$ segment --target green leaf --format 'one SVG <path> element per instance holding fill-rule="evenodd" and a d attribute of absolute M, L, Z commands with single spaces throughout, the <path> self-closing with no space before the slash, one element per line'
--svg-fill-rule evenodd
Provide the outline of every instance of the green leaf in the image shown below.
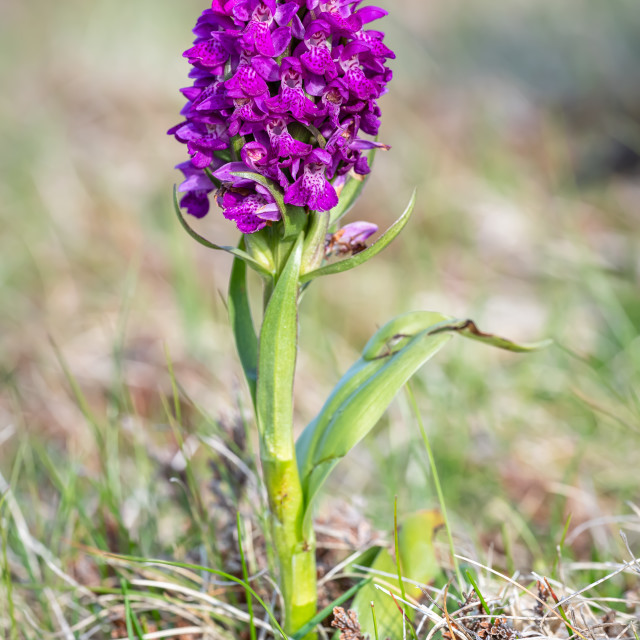
<path fill-rule="evenodd" d="M 365 186 L 368 181 L 371 174 L 364 176 L 360 176 L 352 177 L 344 186 L 340 192 L 339 197 L 339 204 L 330 211 L 330 226 L 334 225 L 343 217 L 344 217 L 355 204 Z M 368 158 L 369 164 L 372 168 L 377 150 L 374 148 L 366 154 Z"/>
<path fill-rule="evenodd" d="M 392 598 L 377 588 L 372 582 L 363 588 L 356 596 L 349 608 L 356 611 L 362 632 L 371 638 L 375 638 L 375 628 L 371 612 L 371 604 L 374 604 L 379 637 L 385 639 L 402 640 L 403 628 L 403 621 L 402 616 Z M 379 583 L 384 582 L 383 586 L 399 595 L 400 593 L 398 581 L 393 575 L 396 571 L 396 565 L 389 551 L 383 547 L 379 547 L 375 556 L 369 567 L 374 573 L 370 574 Z M 358 558 L 354 563 L 363 566 Z M 389 575 L 382 575 L 374 572 L 381 572 Z"/>
<path fill-rule="evenodd" d="M 330 210 L 330 221 L 331 225 L 336 224 L 341 218 L 345 216 L 354 205 L 361 193 L 367 181 L 367 176 L 358 176 L 356 177 L 351 177 L 346 183 L 340 192 L 339 197 L 339 202 L 337 206 Z"/>
<path fill-rule="evenodd" d="M 454 333 L 511 351 L 527 352 L 548 346 L 549 341 L 526 345 L 522 345 L 480 331 L 472 320 L 456 320 L 438 313 L 425 311 L 405 314 L 393 319 L 378 331 L 366 345 L 362 356 L 342 378 L 319 413 L 303 432 L 296 443 L 296 452 L 305 499 L 305 527 L 309 527 L 314 499 L 318 491 L 334 467 L 376 424 L 398 391 L 423 364 L 439 351 Z"/>
<path fill-rule="evenodd" d="M 216 150 L 212 153 L 215 157 L 221 160 L 225 163 L 228 163 L 232 161 L 230 150 L 226 149 L 221 150 Z M 208 175 L 212 172 L 207 167 L 204 172 Z"/>
<path fill-rule="evenodd" d="M 403 576 L 424 584 L 431 582 L 440 572 L 440 567 L 435 553 L 434 538 L 437 531 L 444 526 L 444 518 L 438 509 L 416 511 L 403 518 L 399 532 L 399 544 L 402 572 Z M 411 584 L 405 584 L 407 592 L 411 597 L 418 599 L 422 593 L 420 588 Z"/>
<path fill-rule="evenodd" d="M 303 207 L 291 205 L 286 205 L 285 212 L 283 213 L 284 229 L 283 237 L 285 240 L 297 237 L 305 230 L 308 220 L 308 215 Z"/>
<path fill-rule="evenodd" d="M 124 598 L 125 612 L 125 621 L 128 638 L 130 640 L 143 640 L 144 636 L 144 632 L 131 606 L 127 585 L 125 580 L 121 579 L 121 587 Z M 134 634 L 134 627 L 135 629 L 135 637 Z"/>
<path fill-rule="evenodd" d="M 258 341 L 253 321 L 248 295 L 246 272 L 246 265 L 240 258 L 234 258 L 230 277 L 228 303 L 228 310 L 230 321 L 234 334 L 236 346 L 250 391 L 252 399 L 255 404 L 256 394 L 258 351 Z M 244 240 L 241 240 L 240 249 L 244 248 Z"/>
<path fill-rule="evenodd" d="M 392 334 L 388 333 L 389 324 L 384 327 L 370 340 L 365 349 L 366 356 L 359 359 L 342 378 L 315 419 L 305 429 L 296 443 L 296 452 L 305 498 L 305 525 L 310 526 L 313 499 L 335 465 L 374 427 L 397 393 L 415 372 L 451 338 L 450 334 L 429 335 L 428 330 L 449 318 L 439 313 L 420 312 L 398 317 L 394 320 Z M 393 352 L 391 342 L 399 335 L 409 340 L 398 350 Z"/>
<path fill-rule="evenodd" d="M 234 247 L 228 246 L 221 246 L 210 242 L 200 235 L 190 227 L 183 215 L 179 205 L 177 194 L 177 189 L 174 185 L 173 198 L 175 212 L 184 230 L 195 240 L 201 245 L 211 249 L 224 251 L 229 253 L 242 260 L 263 276 L 272 277 L 272 273 L 249 254 Z"/>
<path fill-rule="evenodd" d="M 372 245 L 363 251 L 349 258 L 322 267 L 306 274 L 301 277 L 301 283 L 307 282 L 319 277 L 330 275 L 350 270 L 366 262 L 379 253 L 391 243 L 399 234 L 406 225 L 413 211 L 416 200 L 415 190 L 406 209 L 400 218 Z"/>
<path fill-rule="evenodd" d="M 549 339 L 532 343 L 516 343 L 512 341 L 492 334 L 481 332 L 473 320 L 468 319 L 464 320 L 457 320 L 450 322 L 445 322 L 440 326 L 434 328 L 433 333 L 454 332 L 473 340 L 479 341 L 491 346 L 517 353 L 526 353 L 540 350 L 548 347 L 553 344 L 553 340 Z"/>
<path fill-rule="evenodd" d="M 292 400 L 293 381 L 297 351 L 297 307 L 298 281 L 302 256 L 303 236 L 300 236 L 294 246 L 272 294 L 266 309 L 263 321 L 259 344 L 258 373 L 256 404 L 259 430 L 267 450 L 277 459 L 287 459 L 288 451 L 291 447 L 291 433 L 293 417 Z"/>
<path fill-rule="evenodd" d="M 421 584 L 428 584 L 437 576 L 440 570 L 435 554 L 434 545 L 434 535 L 443 522 L 441 514 L 433 509 L 413 513 L 404 518 L 398 533 L 400 562 L 403 577 Z M 371 603 L 374 602 L 379 637 L 394 640 L 403 640 L 403 619 L 393 599 L 372 584 L 363 588 L 355 597 L 350 607 L 357 612 L 362 631 L 371 638 L 375 638 L 375 627 L 371 612 Z M 375 548 L 367 551 L 353 562 L 354 565 L 366 566 L 375 571 L 390 575 L 370 574 L 375 581 L 398 594 L 402 591 L 398 579 L 394 575 L 396 571 L 396 563 L 385 548 Z M 413 598 L 419 599 L 422 594 L 421 589 L 410 582 L 403 581 L 405 592 Z M 407 607 L 404 612 L 413 620 L 413 609 Z M 372 550 L 375 554 L 372 560 L 366 557 Z"/>

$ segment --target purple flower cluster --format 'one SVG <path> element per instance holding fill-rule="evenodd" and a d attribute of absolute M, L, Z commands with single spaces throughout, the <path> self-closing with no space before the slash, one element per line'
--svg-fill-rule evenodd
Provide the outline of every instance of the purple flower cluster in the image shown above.
<path fill-rule="evenodd" d="M 178 166 L 186 176 L 178 190 L 184 194 L 180 205 L 195 217 L 203 217 L 209 210 L 209 194 L 217 188 L 204 170 L 210 170 L 220 185 L 215 196 L 226 218 L 235 221 L 240 231 L 251 234 L 282 217 L 271 191 L 255 181 L 234 175 L 239 172 L 257 173 L 273 182 L 282 191 L 285 203 L 323 212 L 337 206 L 339 189 L 351 171 L 364 176 L 370 171 L 364 151 L 385 145 L 361 138 L 359 134 L 378 135 L 380 110 L 376 100 L 385 93 L 392 74 L 385 62 L 395 55 L 383 42 L 384 33 L 364 28 L 387 13 L 375 6 L 359 7 L 363 0 L 213 0 L 211 8 L 204 11 L 196 23 L 194 46 L 184 53 L 193 67 L 189 75 L 194 85 L 181 91 L 188 100 L 182 112 L 186 120 L 168 131 L 187 146 L 191 160 Z"/>

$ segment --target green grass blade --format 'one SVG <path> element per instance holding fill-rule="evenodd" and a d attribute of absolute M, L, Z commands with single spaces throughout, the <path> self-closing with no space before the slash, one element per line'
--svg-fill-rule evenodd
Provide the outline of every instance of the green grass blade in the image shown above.
<path fill-rule="evenodd" d="M 507 522 L 502 522 L 501 532 L 507 566 L 507 570 L 510 576 L 515 573 L 515 562 L 513 556 L 513 552 L 511 538 L 507 526 Z"/>
<path fill-rule="evenodd" d="M 397 600 L 395 596 L 391 593 L 391 597 L 395 605 L 400 613 L 402 617 L 403 624 L 403 628 L 406 628 L 408 626 L 413 640 L 418 640 L 417 635 L 415 629 L 411 620 L 408 616 L 404 609 Z M 403 632 L 403 638 L 405 635 Z"/>
<path fill-rule="evenodd" d="M 198 528 L 202 537 L 204 546 L 209 556 L 217 560 L 219 556 L 216 540 L 216 536 L 212 535 L 210 531 L 215 530 L 215 516 L 209 517 L 202 500 L 202 496 L 193 466 L 192 457 L 185 448 L 185 443 L 182 433 L 182 427 L 176 421 L 171 412 L 169 403 L 165 396 L 161 394 L 160 398 L 169 424 L 179 449 L 183 456 L 185 464 L 184 471 L 184 477 L 186 484 L 181 479 L 176 477 L 170 480 L 182 488 L 192 521 Z"/>
<path fill-rule="evenodd" d="M 18 638 L 18 632 L 17 623 L 15 615 L 15 607 L 13 597 L 13 584 L 10 571 L 8 557 L 8 533 L 7 529 L 3 524 L 5 521 L 3 515 L 3 509 L 10 490 L 6 490 L 0 497 L 0 538 L 2 545 L 3 574 L 5 585 L 6 597 L 3 606 L 6 605 L 10 622 L 10 636 L 9 640 L 14 640 Z"/>
<path fill-rule="evenodd" d="M 461 592 L 464 588 L 464 583 L 456 555 L 451 526 L 448 518 L 446 504 L 432 448 L 429 440 L 413 393 L 409 384 L 406 385 L 409 399 L 415 416 L 418 423 L 429 462 L 439 503 L 440 508 L 445 525 L 450 551 L 458 582 L 458 587 Z"/>
<path fill-rule="evenodd" d="M 379 640 L 379 636 L 377 620 L 375 610 L 375 604 L 373 601 L 370 603 L 371 609 L 373 626 L 374 630 L 374 636 L 375 640 Z"/>
<path fill-rule="evenodd" d="M 403 573 L 402 574 L 401 558 L 399 545 L 398 530 L 397 503 L 397 495 L 394 500 L 394 539 L 395 561 L 398 578 L 398 583 L 400 588 L 402 599 L 406 601 L 406 594 L 404 584 L 402 577 Z"/>
<path fill-rule="evenodd" d="M 165 358 L 170 379 L 175 419 L 178 425 L 182 425 L 182 414 L 181 409 L 180 394 L 176 378 L 174 373 L 173 362 L 170 355 L 168 347 L 165 344 Z"/>
<path fill-rule="evenodd" d="M 469 582 L 472 586 L 475 592 L 479 599 L 483 609 L 487 615 L 492 616 L 491 611 L 485 599 L 478 586 L 477 582 L 469 570 L 466 570 L 465 574 Z M 491 623 L 493 624 L 494 619 L 491 616 Z"/>
<path fill-rule="evenodd" d="M 243 540 L 241 522 L 240 513 L 238 510 L 237 515 L 237 525 L 238 543 L 241 560 L 243 580 L 244 580 L 246 584 L 249 584 L 248 570 L 243 547 Z M 256 628 L 254 618 L 253 601 L 249 590 L 245 589 L 247 606 L 247 610 L 250 618 L 250 636 L 251 640 L 256 640 Z"/>
<path fill-rule="evenodd" d="M 572 518 L 572 514 L 570 513 L 567 518 L 560 541 L 557 548 L 557 552 L 555 557 L 553 566 L 551 574 L 554 578 L 557 571 L 565 541 L 571 524 Z"/>
<path fill-rule="evenodd" d="M 547 578 L 544 578 L 544 582 L 556 605 L 555 609 L 557 610 L 564 622 L 567 633 L 570 639 L 574 634 L 574 630 L 572 625 L 563 607 L 554 591 L 551 586 Z"/>
<path fill-rule="evenodd" d="M 125 580 L 121 580 L 121 589 L 124 600 L 125 612 L 125 623 L 129 640 L 144 640 L 144 632 L 135 614 L 132 610 L 130 600 L 128 594 L 128 588 Z"/>
<path fill-rule="evenodd" d="M 292 396 L 295 362 L 297 355 L 297 327 L 298 319 L 297 294 L 303 242 L 301 235 L 293 249 L 267 306 L 260 334 L 256 399 L 258 426 L 267 449 L 278 459 L 286 450 L 291 448 L 291 432 L 293 420 Z"/>
<path fill-rule="evenodd" d="M 98 447 L 103 451 L 105 445 L 104 438 L 98 421 L 91 410 L 88 402 L 77 381 L 71 372 L 63 355 L 57 344 L 53 340 L 49 340 L 54 351 L 57 360 L 62 370 L 64 376 L 71 390 L 72 395 L 87 423 L 92 429 Z"/>
<path fill-rule="evenodd" d="M 389 551 L 385 548 L 379 548 L 369 563 L 366 557 L 357 559 L 354 563 L 361 567 L 367 566 L 370 572 L 372 583 L 363 588 L 354 598 L 350 608 L 356 611 L 361 627 L 362 633 L 371 637 L 375 635 L 376 630 L 368 614 L 373 603 L 376 613 L 376 622 L 379 634 L 385 639 L 396 640 L 403 640 L 403 620 L 399 617 L 396 604 L 387 594 L 376 587 L 376 582 L 382 582 L 385 588 L 399 592 L 404 588 L 404 581 L 398 573 L 398 563 L 394 561 Z M 416 575 L 411 575 L 411 579 L 415 579 Z M 407 599 L 405 594 L 403 600 Z M 395 573 L 396 577 L 392 577 Z"/>

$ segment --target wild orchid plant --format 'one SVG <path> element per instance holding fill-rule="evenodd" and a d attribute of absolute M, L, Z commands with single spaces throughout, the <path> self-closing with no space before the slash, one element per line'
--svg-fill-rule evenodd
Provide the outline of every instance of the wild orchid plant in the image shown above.
<path fill-rule="evenodd" d="M 313 508 L 318 492 L 334 467 L 374 426 L 397 393 L 422 364 L 431 357 L 456 333 L 513 350 L 529 349 L 479 332 L 471 321 L 457 321 L 435 312 L 408 313 L 393 320 L 371 337 L 360 358 L 342 378 L 317 416 L 294 443 L 292 395 L 298 343 L 298 310 L 301 294 L 315 279 L 352 269 L 376 255 L 398 235 L 412 214 L 414 197 L 403 215 L 369 248 L 365 242 L 378 228 L 369 222 L 354 222 L 339 228 L 340 221 L 354 204 L 363 187 L 374 151 L 389 148 L 375 140 L 380 124 L 379 100 L 393 75 L 386 63 L 396 56 L 383 42 L 384 34 L 367 27 L 387 14 L 383 9 L 361 5 L 363 0 L 214 0 L 196 21 L 194 45 L 183 54 L 190 61 L 192 86 L 181 90 L 187 101 L 182 113 L 186 120 L 168 131 L 189 148 L 190 160 L 178 165 L 186 177 L 175 197 L 176 210 L 185 229 L 204 246 L 227 251 L 235 256 L 229 287 L 228 309 L 240 358 L 254 404 L 259 436 L 263 478 L 269 501 L 273 544 L 279 564 L 279 583 L 285 604 L 284 629 L 291 635 L 316 614 L 316 570 Z M 238 248 L 217 246 L 205 240 L 189 227 L 179 208 L 200 219 L 209 212 L 211 192 L 226 219 L 234 221 L 242 235 Z M 247 265 L 261 276 L 265 295 L 261 329 L 256 333 L 247 289 Z"/>

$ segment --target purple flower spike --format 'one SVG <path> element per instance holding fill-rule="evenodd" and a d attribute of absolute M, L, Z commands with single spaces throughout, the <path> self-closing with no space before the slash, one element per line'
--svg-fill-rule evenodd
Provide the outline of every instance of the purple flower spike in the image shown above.
<path fill-rule="evenodd" d="M 361 6 L 364 0 L 213 0 L 197 21 L 193 45 L 183 54 L 190 64 L 192 85 L 181 90 L 187 101 L 181 112 L 185 120 L 168 131 L 186 146 L 191 160 L 178 166 L 186 176 L 178 191 L 182 194 L 181 204 L 191 216 L 203 217 L 209 210 L 209 195 L 216 189 L 203 170 L 210 169 L 222 184 L 215 197 L 224 214 L 244 233 L 252 233 L 280 221 L 281 215 L 270 192 L 253 179 L 239 179 L 233 172 L 256 173 L 269 179 L 282 193 L 286 204 L 324 212 L 338 205 L 337 192 L 355 175 L 370 172 L 366 154 L 371 148 L 389 148 L 362 136 L 377 136 L 381 115 L 378 102 L 392 76 L 386 62 L 396 56 L 384 43 L 384 33 L 367 27 L 387 13 L 376 6 Z M 352 252 L 365 243 L 369 227 L 345 227 L 333 245 Z"/>

